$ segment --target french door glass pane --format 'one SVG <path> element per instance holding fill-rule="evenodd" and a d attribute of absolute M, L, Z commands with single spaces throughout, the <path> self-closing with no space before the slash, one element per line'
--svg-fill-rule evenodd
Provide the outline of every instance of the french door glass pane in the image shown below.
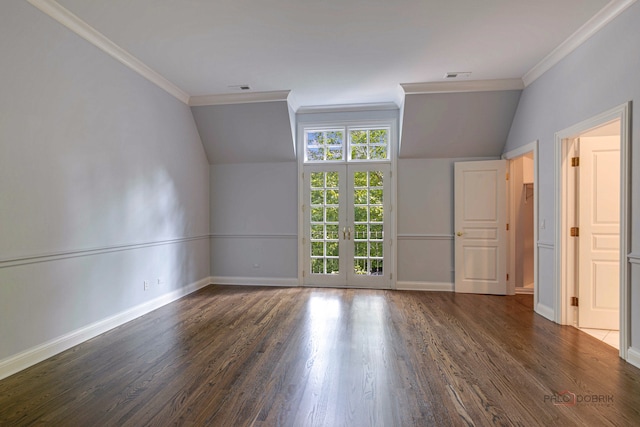
<path fill-rule="evenodd" d="M 353 177 L 354 186 L 353 190 L 354 242 L 354 273 L 360 275 L 383 275 L 384 246 L 383 242 L 384 230 L 383 182 L 384 178 L 383 171 L 355 171 Z"/>
<path fill-rule="evenodd" d="M 310 179 L 310 193 L 309 208 L 310 232 L 309 239 L 310 243 L 311 274 L 339 274 L 339 174 L 335 171 L 328 171 L 324 172 L 311 172 Z"/>

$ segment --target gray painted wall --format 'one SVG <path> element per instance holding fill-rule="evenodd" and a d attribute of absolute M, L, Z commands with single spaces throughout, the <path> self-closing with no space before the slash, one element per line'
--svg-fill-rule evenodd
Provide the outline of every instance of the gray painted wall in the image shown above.
<path fill-rule="evenodd" d="M 640 3 L 636 3 L 628 9 L 594 36 L 523 91 L 504 152 L 509 151 L 534 140 L 539 140 L 539 222 L 546 221 L 546 228 L 539 230 L 539 242 L 553 246 L 555 229 L 554 218 L 554 190 L 558 184 L 554 180 L 554 134 L 573 125 L 626 102 L 640 100 L 640 23 Z M 632 176 L 631 251 L 637 255 L 640 244 L 640 173 L 640 152 L 637 148 L 640 140 L 640 127 L 635 124 L 632 128 Z M 554 250 L 541 248 L 539 259 L 539 301 L 549 307 L 555 309 Z M 640 264 L 632 264 L 631 336 L 633 349 L 640 350 Z M 632 123 L 639 124 L 640 114 L 635 107 L 632 113 Z"/>
<path fill-rule="evenodd" d="M 0 18 L 0 51 L 2 74 L 0 85 L 0 303 L 0 361 L 11 356 L 110 317 L 209 276 L 209 212 L 208 163 L 189 108 L 71 32 L 24 1 L 2 3 Z M 154 285 L 145 293 L 142 281 L 149 280 Z M 164 284 L 156 286 L 156 278 L 164 278 Z M 183 239 L 200 236 L 205 239 Z"/>
<path fill-rule="evenodd" d="M 403 282 L 444 283 L 451 284 L 454 280 L 454 229 L 454 162 L 460 161 L 496 159 L 494 157 L 479 158 L 433 159 L 399 159 L 398 164 L 398 201 L 397 218 L 398 240 L 398 281 Z"/>
<path fill-rule="evenodd" d="M 499 156 L 506 140 L 518 103 L 521 90 L 464 93 L 408 94 L 405 99 L 400 158 L 445 158 L 468 157 Z"/>
<path fill-rule="evenodd" d="M 297 278 L 297 162 L 267 163 L 218 164 L 211 165 L 210 179 L 211 195 L 211 268 L 212 276 L 219 277 Z"/>
<path fill-rule="evenodd" d="M 191 108 L 209 160 L 210 164 L 261 162 L 272 162 L 295 161 L 295 156 L 290 119 L 290 111 L 286 101 L 205 106 Z"/>

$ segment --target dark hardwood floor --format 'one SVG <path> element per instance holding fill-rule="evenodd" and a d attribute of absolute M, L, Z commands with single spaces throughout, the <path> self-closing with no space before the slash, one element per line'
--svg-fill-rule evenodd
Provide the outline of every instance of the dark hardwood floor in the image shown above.
<path fill-rule="evenodd" d="M 615 349 L 572 327 L 559 326 L 533 313 L 531 296 L 506 297 L 420 292 L 293 288 L 262 288 L 211 286 L 0 381 L 0 425 L 107 426 L 177 425 L 218 426 L 423 426 L 475 425 L 570 426 L 640 425 L 640 370 L 619 359 Z"/>

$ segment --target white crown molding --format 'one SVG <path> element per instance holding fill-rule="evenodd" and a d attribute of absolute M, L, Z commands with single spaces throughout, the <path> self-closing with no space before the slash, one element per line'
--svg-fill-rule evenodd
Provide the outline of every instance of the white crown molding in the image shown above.
<path fill-rule="evenodd" d="M 191 96 L 188 103 L 189 106 L 201 106 L 222 105 L 233 104 L 254 103 L 283 101 L 287 101 L 290 93 L 289 89 L 281 91 L 276 91 L 254 92 L 244 93 L 218 94 Z"/>
<path fill-rule="evenodd" d="M 400 84 L 406 95 L 443 93 L 474 92 L 495 91 L 522 90 L 524 86 L 522 79 L 496 79 L 494 80 L 472 80 L 466 81 L 444 82 L 405 83 Z"/>
<path fill-rule="evenodd" d="M 297 111 L 298 114 L 331 113 L 371 111 L 398 110 L 399 106 L 393 102 L 388 102 L 386 103 L 369 103 L 355 104 L 333 105 L 326 105 L 304 106 L 300 107 Z"/>
<path fill-rule="evenodd" d="M 188 105 L 189 99 L 189 95 L 171 82 L 115 43 L 54 0 L 28 0 L 28 2 L 84 39 L 97 47 L 120 62 L 167 92 L 182 102 Z"/>
<path fill-rule="evenodd" d="M 575 32 L 567 39 L 552 51 L 522 77 L 525 87 L 528 86 L 565 57 L 576 49 L 592 36 L 635 2 L 637 0 L 613 0 L 608 4 Z"/>
<path fill-rule="evenodd" d="M 292 111 L 295 113 L 301 106 L 297 98 L 292 91 L 288 94 L 287 100 L 288 104 Z"/>

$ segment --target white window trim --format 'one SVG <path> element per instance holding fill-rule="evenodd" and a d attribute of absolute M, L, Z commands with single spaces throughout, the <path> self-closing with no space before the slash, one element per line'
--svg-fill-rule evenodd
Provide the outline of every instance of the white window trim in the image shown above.
<path fill-rule="evenodd" d="M 298 186 L 298 286 L 304 286 L 303 268 L 304 264 L 304 214 L 303 210 L 304 200 L 303 175 L 305 165 L 332 164 L 359 164 L 363 163 L 372 164 L 381 163 L 390 164 L 391 176 L 391 222 L 390 226 L 391 240 L 390 262 L 391 269 L 390 289 L 397 289 L 397 250 L 398 246 L 397 237 L 397 157 L 399 146 L 399 128 L 397 119 L 385 119 L 381 120 L 345 120 L 309 122 L 297 123 L 297 136 L 298 170 L 297 180 Z M 389 160 L 362 160 L 350 161 L 346 160 L 336 161 L 325 161 L 305 162 L 306 152 L 305 130 L 340 128 L 366 128 L 386 127 L 390 128 L 389 145 Z"/>
<path fill-rule="evenodd" d="M 303 164 L 318 164 L 329 163 L 333 164 L 350 163 L 393 163 L 396 154 L 398 137 L 397 132 L 397 120 L 377 120 L 375 121 L 354 121 L 301 124 L 298 127 L 298 137 L 299 145 L 296 152 L 303 154 L 299 158 Z M 351 159 L 351 153 L 349 139 L 349 132 L 352 130 L 378 130 L 380 129 L 389 129 L 388 155 L 388 159 Z M 334 131 L 343 131 L 344 133 L 342 160 L 307 160 L 307 134 L 313 132 L 331 132 Z"/>

